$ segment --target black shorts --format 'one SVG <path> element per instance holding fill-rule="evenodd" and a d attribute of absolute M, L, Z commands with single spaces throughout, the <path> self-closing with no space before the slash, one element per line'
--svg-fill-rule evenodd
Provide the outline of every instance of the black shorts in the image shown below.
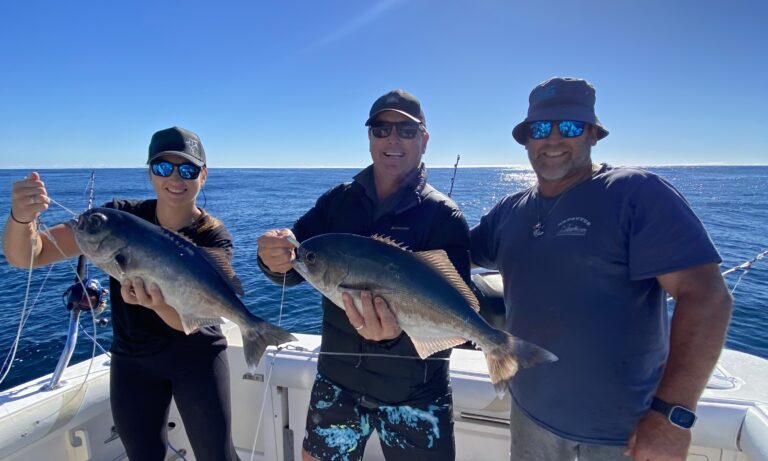
<path fill-rule="evenodd" d="M 323 461 L 354 461 L 362 459 L 366 443 L 373 430 L 377 430 L 385 458 L 389 460 L 454 460 L 455 454 L 452 396 L 450 392 L 437 398 L 432 402 L 414 406 L 407 405 L 393 406 L 373 403 L 360 394 L 343 389 L 322 375 L 318 373 L 312 389 L 303 448 L 309 454 Z"/>

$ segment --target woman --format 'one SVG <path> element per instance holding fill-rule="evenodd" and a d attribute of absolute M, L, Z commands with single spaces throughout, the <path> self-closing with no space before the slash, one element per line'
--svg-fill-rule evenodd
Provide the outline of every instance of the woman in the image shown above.
<path fill-rule="evenodd" d="M 116 427 L 130 460 L 163 460 L 167 445 L 167 421 L 171 397 L 175 399 L 197 460 L 238 460 L 231 437 L 231 417 L 229 375 L 225 339 L 218 327 L 204 327 L 189 335 L 184 335 L 178 313 L 165 302 L 157 285 L 146 286 L 140 278 L 120 282 L 110 277 L 113 335 L 110 381 L 111 406 Z M 182 128 L 174 127 L 154 133 L 149 148 L 149 175 L 157 200 L 114 200 L 106 205 L 135 215 L 168 229 L 182 233 L 199 246 L 225 248 L 231 256 L 232 238 L 222 223 L 196 206 L 196 199 L 207 178 L 205 151 L 197 135 Z M 64 224 L 49 229 L 61 252 L 45 235 L 36 233 L 35 218 L 48 208 L 50 201 L 43 183 L 36 172 L 15 183 L 12 190 L 12 205 L 3 236 L 4 253 L 9 263 L 19 268 L 28 268 L 34 240 L 33 266 L 42 266 L 80 254 L 71 229 Z"/>

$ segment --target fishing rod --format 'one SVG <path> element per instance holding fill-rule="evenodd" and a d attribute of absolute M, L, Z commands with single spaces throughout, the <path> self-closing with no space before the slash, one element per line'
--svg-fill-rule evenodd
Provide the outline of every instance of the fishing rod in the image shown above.
<path fill-rule="evenodd" d="M 447 197 L 451 197 L 452 192 L 457 172 L 457 168 L 459 163 L 460 158 L 460 154 L 459 154 L 454 165 L 454 169 L 452 178 L 451 179 L 451 183 L 449 192 Z"/>
<path fill-rule="evenodd" d="M 74 283 L 64 293 L 65 305 L 70 314 L 67 339 L 65 345 L 54 372 L 48 384 L 44 386 L 43 390 L 52 390 L 59 387 L 61 378 L 73 355 L 77 340 L 79 325 L 79 318 L 81 311 L 90 311 L 95 315 L 103 310 L 106 304 L 108 290 L 102 287 L 97 279 L 87 279 L 87 261 L 85 255 L 79 255 Z M 88 185 L 89 192 L 87 209 L 91 209 L 93 204 L 93 197 L 95 185 L 95 172 L 92 170 Z"/>

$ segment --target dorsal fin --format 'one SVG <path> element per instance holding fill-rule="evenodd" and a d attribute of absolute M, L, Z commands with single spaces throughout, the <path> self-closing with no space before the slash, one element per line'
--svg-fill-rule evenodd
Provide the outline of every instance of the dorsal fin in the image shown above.
<path fill-rule="evenodd" d="M 244 292 L 242 285 L 234 270 L 231 265 L 228 251 L 226 249 L 218 247 L 198 247 L 211 261 L 216 269 L 218 269 L 230 286 L 238 295 L 243 296 Z"/>
<path fill-rule="evenodd" d="M 406 251 L 409 248 L 401 243 L 397 242 L 390 237 L 379 234 L 375 234 L 370 237 L 374 240 L 376 240 Z"/>
<path fill-rule="evenodd" d="M 461 293 L 473 310 L 479 312 L 480 308 L 478 300 L 458 273 L 444 250 L 426 250 L 428 251 L 414 252 L 416 256 L 434 268 L 444 277 Z"/>
<path fill-rule="evenodd" d="M 232 268 L 229 256 L 228 250 L 217 247 L 199 247 L 194 243 L 190 237 L 181 232 L 178 232 L 159 226 L 163 232 L 173 240 L 186 243 L 201 251 L 202 255 L 207 258 L 228 284 L 238 295 L 243 296 L 244 292 L 242 284 Z"/>

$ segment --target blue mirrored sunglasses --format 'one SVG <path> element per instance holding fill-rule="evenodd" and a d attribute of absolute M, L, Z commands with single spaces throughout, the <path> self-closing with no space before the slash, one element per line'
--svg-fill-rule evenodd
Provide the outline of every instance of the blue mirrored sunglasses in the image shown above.
<path fill-rule="evenodd" d="M 557 123 L 560 135 L 565 138 L 572 138 L 581 136 L 583 134 L 586 122 L 567 120 L 558 121 Z M 529 123 L 529 138 L 538 140 L 548 138 L 552 132 L 552 128 L 554 121 L 535 121 Z"/>
<path fill-rule="evenodd" d="M 161 177 L 170 177 L 173 173 L 174 167 L 178 168 L 178 173 L 180 177 L 186 180 L 192 180 L 197 179 L 201 171 L 201 167 L 189 162 L 178 164 L 176 164 L 166 160 L 158 160 L 150 163 L 151 172 L 155 175 Z"/>
<path fill-rule="evenodd" d="M 421 128 L 421 124 L 414 122 L 405 121 L 403 122 L 392 123 L 386 122 L 375 122 L 371 124 L 370 130 L 373 136 L 377 138 L 387 138 L 391 133 L 394 127 L 399 138 L 404 139 L 413 139 Z"/>

